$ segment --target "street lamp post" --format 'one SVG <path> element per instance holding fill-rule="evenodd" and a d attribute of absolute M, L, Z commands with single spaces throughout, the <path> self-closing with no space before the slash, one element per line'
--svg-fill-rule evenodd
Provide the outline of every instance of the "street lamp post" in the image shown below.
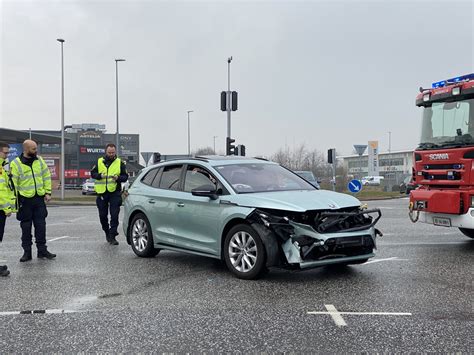
<path fill-rule="evenodd" d="M 213 136 L 213 150 L 215 156 L 216 154 L 216 138 L 219 136 Z"/>
<path fill-rule="evenodd" d="M 123 62 L 126 60 L 124 59 L 115 59 L 115 64 L 116 64 L 115 68 L 116 74 L 116 147 L 117 155 L 118 157 L 120 153 L 119 136 L 119 109 L 118 90 L 118 62 Z"/>
<path fill-rule="evenodd" d="M 64 39 L 56 39 L 61 45 L 61 160 L 61 170 L 60 174 L 61 194 L 61 200 L 64 200 L 65 196 L 65 143 L 64 120 L 64 64 L 63 49 L 63 45 L 65 41 Z"/>
<path fill-rule="evenodd" d="M 187 112 L 188 128 L 188 153 L 189 157 L 191 155 L 190 142 L 190 113 L 195 112 L 192 110 L 188 110 Z"/>

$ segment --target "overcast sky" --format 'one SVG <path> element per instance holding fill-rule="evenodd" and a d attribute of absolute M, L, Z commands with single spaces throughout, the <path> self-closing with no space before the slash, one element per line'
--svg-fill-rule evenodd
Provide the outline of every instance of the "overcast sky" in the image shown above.
<path fill-rule="evenodd" d="M 270 155 L 286 145 L 292 147 L 305 143 L 308 149 L 325 150 L 334 146 L 340 155 L 352 153 L 352 144 L 363 144 L 370 140 L 378 140 L 382 152 L 388 149 L 388 131 L 392 131 L 392 150 L 413 149 L 418 141 L 421 112 L 414 104 L 419 86 L 429 87 L 432 82 L 474 72 L 473 19 L 473 1 L 214 1 L 22 1 L 1 0 L 1 46 L 0 126 L 15 129 L 60 129 L 60 46 L 56 39 L 65 38 L 65 123 L 104 123 L 110 133 L 115 133 L 115 58 L 125 58 L 127 62 L 119 63 L 120 129 L 121 133 L 140 133 L 141 151 L 159 151 L 163 154 L 183 154 L 187 152 L 187 110 L 195 110 L 191 115 L 191 149 L 212 145 L 215 135 L 218 150 L 224 150 L 227 129 L 226 114 L 219 107 L 220 92 L 227 89 L 227 58 L 232 55 L 231 88 L 239 93 L 239 110 L 232 113 L 232 137 L 246 146 L 248 155 Z"/>

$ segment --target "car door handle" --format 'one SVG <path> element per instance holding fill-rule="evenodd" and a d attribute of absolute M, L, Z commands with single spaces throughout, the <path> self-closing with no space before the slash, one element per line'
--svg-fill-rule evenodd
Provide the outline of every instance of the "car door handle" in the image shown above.
<path fill-rule="evenodd" d="M 156 202 L 154 199 L 150 199 L 149 198 L 148 203 L 153 204 L 157 203 Z"/>
<path fill-rule="evenodd" d="M 176 206 L 180 207 L 184 207 L 185 206 L 184 203 L 180 202 L 176 204 L 178 205 Z"/>

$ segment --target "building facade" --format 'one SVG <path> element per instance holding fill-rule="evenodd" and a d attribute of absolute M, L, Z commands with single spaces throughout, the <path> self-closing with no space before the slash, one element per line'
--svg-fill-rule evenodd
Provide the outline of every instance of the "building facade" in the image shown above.
<path fill-rule="evenodd" d="M 93 124 L 77 124 L 66 128 L 65 157 L 65 184 L 80 186 L 86 178 L 90 178 L 90 171 L 100 157 L 105 156 L 105 146 L 109 143 L 116 144 L 116 134 L 106 134 L 105 125 Z M 135 176 L 144 167 L 139 164 L 139 134 L 120 134 L 119 139 L 118 156 L 127 163 L 127 170 L 130 176 Z M 59 166 L 61 148 L 60 144 L 39 143 L 39 152 L 43 157 L 52 171 L 58 172 L 53 174 L 53 180 L 59 180 Z M 61 137 L 60 131 L 36 131 L 34 133 L 45 134 L 52 136 Z"/>
<path fill-rule="evenodd" d="M 400 184 L 405 177 L 412 174 L 413 160 L 413 150 L 406 150 L 404 151 L 399 151 L 378 153 L 378 160 L 380 176 L 383 176 L 385 181 L 394 184 Z M 343 165 L 349 176 L 353 176 L 355 178 L 360 178 L 368 175 L 368 154 L 361 155 L 363 156 L 354 155 L 337 157 L 343 162 Z"/>

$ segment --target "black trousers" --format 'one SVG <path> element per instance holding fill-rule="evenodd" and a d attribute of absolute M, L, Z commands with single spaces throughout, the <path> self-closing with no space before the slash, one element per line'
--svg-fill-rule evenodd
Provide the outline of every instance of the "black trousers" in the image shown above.
<path fill-rule="evenodd" d="M 99 212 L 99 216 L 101 225 L 103 230 L 106 234 L 108 236 L 114 237 L 119 234 L 117 230 L 119 223 L 119 217 L 120 207 L 122 203 L 122 199 L 120 191 L 112 193 L 107 192 L 101 195 L 97 196 L 96 202 Z M 110 227 L 108 218 L 109 210 L 110 212 Z"/>
<path fill-rule="evenodd" d="M 6 217 L 7 218 L 5 213 L 2 209 L 0 212 L 0 242 L 2 242 L 4 234 L 5 225 L 6 221 Z"/>
<path fill-rule="evenodd" d="M 32 241 L 32 227 L 34 224 L 34 231 L 35 241 L 38 251 L 46 251 L 46 218 L 48 214 L 43 196 L 36 196 L 31 198 L 19 197 L 19 198 L 19 209 L 17 214 L 17 218 L 20 222 L 22 233 L 21 239 L 22 241 L 22 246 L 25 251 L 31 251 Z"/>

